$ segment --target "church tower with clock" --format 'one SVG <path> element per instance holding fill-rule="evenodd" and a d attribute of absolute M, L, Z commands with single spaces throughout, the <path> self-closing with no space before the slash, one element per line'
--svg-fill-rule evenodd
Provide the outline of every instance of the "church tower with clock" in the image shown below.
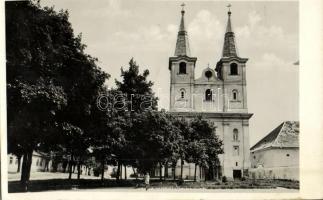
<path fill-rule="evenodd" d="M 170 108 L 169 112 L 176 117 L 183 117 L 189 120 L 197 116 L 201 116 L 215 125 L 216 129 L 216 133 L 223 142 L 224 154 L 219 156 L 220 164 L 217 169 L 217 174 L 224 176 L 230 179 L 239 178 L 247 174 L 250 166 L 249 155 L 249 120 L 253 114 L 248 113 L 247 104 L 246 75 L 246 66 L 247 58 L 242 58 L 238 56 L 235 38 L 231 22 L 231 12 L 229 6 L 227 26 L 224 35 L 224 43 L 222 49 L 222 53 L 215 67 L 206 66 L 199 78 L 195 78 L 194 72 L 197 62 L 197 58 L 191 55 L 187 30 L 185 24 L 185 14 L 184 5 L 182 5 L 180 24 L 177 39 L 174 56 L 169 58 L 170 82 Z M 190 178 L 190 163 L 186 163 L 184 170 L 184 174 Z"/>

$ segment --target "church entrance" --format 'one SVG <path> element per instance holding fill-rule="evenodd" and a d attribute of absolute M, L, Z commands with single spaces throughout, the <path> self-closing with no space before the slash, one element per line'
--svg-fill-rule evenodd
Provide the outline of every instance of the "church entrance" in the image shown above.
<path fill-rule="evenodd" d="M 241 179 L 242 175 L 241 170 L 233 170 L 233 179 Z"/>

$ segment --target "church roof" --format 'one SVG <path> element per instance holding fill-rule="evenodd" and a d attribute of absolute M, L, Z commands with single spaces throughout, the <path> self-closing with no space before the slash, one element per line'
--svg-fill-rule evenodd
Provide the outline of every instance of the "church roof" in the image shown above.
<path fill-rule="evenodd" d="M 175 56 L 190 56 L 190 50 L 188 37 L 187 32 L 185 26 L 184 15 L 185 13 L 184 8 L 181 12 L 181 20 L 179 29 L 177 39 L 175 51 Z"/>
<path fill-rule="evenodd" d="M 285 121 L 263 138 L 260 141 L 250 148 L 251 151 L 254 151 L 267 148 L 274 147 L 284 148 L 291 147 L 299 147 L 299 122 L 297 121 Z"/>
<path fill-rule="evenodd" d="M 229 9 L 228 15 L 228 19 L 225 36 L 224 41 L 224 43 L 222 55 L 224 57 L 236 57 L 238 56 L 237 53 L 235 41 L 234 33 L 232 29 L 231 22 L 231 12 Z"/>

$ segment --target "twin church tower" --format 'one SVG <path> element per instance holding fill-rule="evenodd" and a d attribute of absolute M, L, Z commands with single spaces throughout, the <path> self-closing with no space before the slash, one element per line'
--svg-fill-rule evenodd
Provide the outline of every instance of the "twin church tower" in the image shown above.
<path fill-rule="evenodd" d="M 224 43 L 221 57 L 214 68 L 209 66 L 203 70 L 202 74 L 199 78 L 195 79 L 195 69 L 197 58 L 192 56 L 190 50 L 188 35 L 185 24 L 185 12 L 183 7 L 181 14 L 181 19 L 179 28 L 174 56 L 169 58 L 170 82 L 170 112 L 175 116 L 184 117 L 188 119 L 192 118 L 198 115 L 202 115 L 204 119 L 213 122 L 216 127 L 216 134 L 223 140 L 224 148 L 224 154 L 220 156 L 220 163 L 217 169 L 217 174 L 231 178 L 240 178 L 247 174 L 250 166 L 249 155 L 249 120 L 252 114 L 248 113 L 247 106 L 246 75 L 246 63 L 248 59 L 239 57 L 237 53 L 235 38 L 231 23 L 231 10 L 228 11 L 228 18 L 226 30 L 224 37 Z M 213 31 L 217 31 L 215 26 Z"/>

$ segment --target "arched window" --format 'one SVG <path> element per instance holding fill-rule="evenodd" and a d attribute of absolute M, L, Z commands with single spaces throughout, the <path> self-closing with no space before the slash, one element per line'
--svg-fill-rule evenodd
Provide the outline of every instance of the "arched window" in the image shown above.
<path fill-rule="evenodd" d="M 234 100 L 238 100 L 238 91 L 237 90 L 233 90 L 232 93 L 232 99 Z"/>
<path fill-rule="evenodd" d="M 182 99 L 186 98 L 185 97 L 185 89 L 184 88 L 180 89 L 181 100 Z"/>
<path fill-rule="evenodd" d="M 238 75 L 238 67 L 236 63 L 232 63 L 231 65 L 230 63 L 230 75 Z"/>
<path fill-rule="evenodd" d="M 239 137 L 238 136 L 238 129 L 234 129 L 233 132 L 233 139 L 234 141 L 238 141 Z"/>
<path fill-rule="evenodd" d="M 186 63 L 185 62 L 181 62 L 179 65 L 179 74 L 186 74 Z"/>
<path fill-rule="evenodd" d="M 212 90 L 211 89 L 207 89 L 205 92 L 205 100 L 208 101 L 212 101 Z"/>

